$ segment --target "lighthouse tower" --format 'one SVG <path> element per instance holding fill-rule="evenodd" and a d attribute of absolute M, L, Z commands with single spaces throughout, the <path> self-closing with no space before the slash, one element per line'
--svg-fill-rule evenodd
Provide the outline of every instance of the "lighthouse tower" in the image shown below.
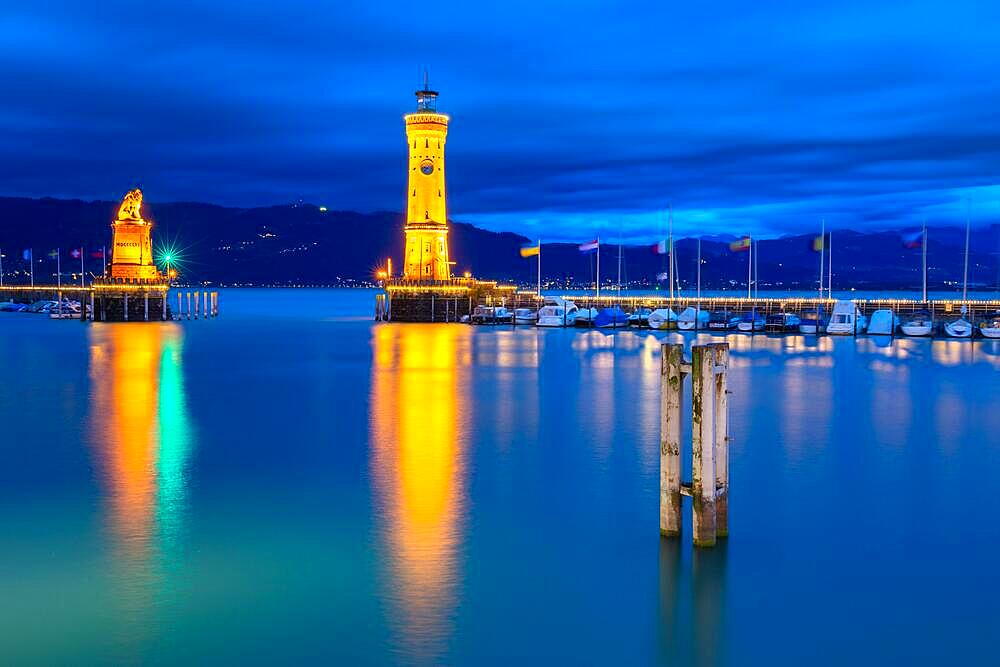
<path fill-rule="evenodd" d="M 438 92 L 429 89 L 426 73 L 423 89 L 416 92 L 418 111 L 404 116 L 409 155 L 408 168 L 407 213 L 405 228 L 405 247 L 403 277 L 408 280 L 434 281 L 449 280 L 451 276 L 447 235 L 448 231 L 445 186 L 444 155 L 449 117 L 436 111 Z"/>

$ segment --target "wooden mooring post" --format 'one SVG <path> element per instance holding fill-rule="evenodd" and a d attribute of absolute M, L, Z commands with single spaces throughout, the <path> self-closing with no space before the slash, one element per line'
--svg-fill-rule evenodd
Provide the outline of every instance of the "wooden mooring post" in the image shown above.
<path fill-rule="evenodd" d="M 696 547 L 714 547 L 718 537 L 728 536 L 728 385 L 727 378 L 729 351 L 727 342 L 692 346 L 690 363 L 683 358 L 683 345 L 665 343 L 661 347 L 660 529 L 662 536 L 678 537 L 681 527 L 681 497 L 686 494 L 692 498 L 693 516 L 693 540 Z M 686 374 L 691 376 L 692 398 L 692 476 L 690 484 L 682 483 L 680 470 L 683 379 Z"/>

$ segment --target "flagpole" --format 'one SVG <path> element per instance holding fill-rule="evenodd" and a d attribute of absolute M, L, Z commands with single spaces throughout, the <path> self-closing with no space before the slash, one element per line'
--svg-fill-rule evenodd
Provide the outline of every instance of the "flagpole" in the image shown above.
<path fill-rule="evenodd" d="M 4 286 L 3 285 L 3 278 L 2 257 L 2 248 L 0 248 L 0 287 Z"/>
<path fill-rule="evenodd" d="M 81 247 L 81 253 L 80 257 L 81 263 L 81 279 L 80 277 L 81 288 L 85 287 L 84 282 L 84 273 L 85 269 L 84 265 L 85 247 Z"/>
<path fill-rule="evenodd" d="M 105 278 L 107 273 L 106 260 L 106 246 L 102 246 L 102 274 Z"/>
<path fill-rule="evenodd" d="M 599 302 L 600 292 L 600 241 L 598 235 L 597 240 L 597 248 L 596 271 L 597 275 L 596 286 L 596 298 Z"/>
<path fill-rule="evenodd" d="M 825 219 L 822 220 L 820 243 L 821 247 L 821 251 L 819 275 L 819 298 L 823 300 L 823 277 L 825 242 L 826 244 L 825 235 Z"/>
<path fill-rule="evenodd" d="M 57 287 L 61 287 L 61 249 L 57 247 Z"/>
<path fill-rule="evenodd" d="M 670 283 L 669 292 L 669 297 L 672 302 L 674 298 L 674 251 L 672 225 L 672 203 L 669 206 L 668 233 L 669 244 L 668 271 L 668 278 Z"/>
<path fill-rule="evenodd" d="M 30 274 L 31 286 L 34 287 L 33 266 L 33 249 L 29 248 Z"/>
<path fill-rule="evenodd" d="M 922 271 L 923 277 L 922 300 L 926 305 L 927 299 L 927 230 L 926 221 L 925 219 L 923 224 L 922 245 Z"/>
<path fill-rule="evenodd" d="M 759 274 L 758 270 L 759 258 L 759 241 L 756 241 L 756 250 L 754 253 L 754 296 L 756 299 L 759 295 Z"/>
<path fill-rule="evenodd" d="M 697 298 L 696 303 L 695 326 L 696 330 L 698 327 L 700 309 L 701 287 L 701 265 L 702 261 L 701 256 L 701 239 L 699 235 L 697 245 L 697 267 L 696 271 L 697 277 Z"/>
<path fill-rule="evenodd" d="M 828 278 L 827 283 L 828 297 L 832 300 L 832 229 L 829 237 L 830 245 L 828 255 Z"/>
<path fill-rule="evenodd" d="M 537 267 L 538 272 L 537 279 L 537 293 L 540 300 L 541 298 L 541 273 L 540 268 L 541 246 L 541 241 L 539 237 L 538 242 Z"/>

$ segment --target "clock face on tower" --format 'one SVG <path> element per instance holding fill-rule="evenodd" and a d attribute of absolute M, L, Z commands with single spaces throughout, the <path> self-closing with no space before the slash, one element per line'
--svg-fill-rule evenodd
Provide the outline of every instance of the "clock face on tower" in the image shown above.
<path fill-rule="evenodd" d="M 421 163 L 420 168 L 421 172 L 425 175 L 429 175 L 434 171 L 434 166 L 432 162 L 428 160 L 426 160 Z"/>

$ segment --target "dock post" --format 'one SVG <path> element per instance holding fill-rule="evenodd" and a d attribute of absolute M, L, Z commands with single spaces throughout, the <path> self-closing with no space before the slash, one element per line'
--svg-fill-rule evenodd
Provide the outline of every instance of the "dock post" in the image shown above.
<path fill-rule="evenodd" d="M 662 343 L 661 348 L 661 423 L 660 446 L 660 532 L 662 536 L 674 537 L 680 534 L 682 522 L 681 517 L 682 499 L 680 487 L 680 433 L 682 414 L 681 408 L 683 381 L 682 367 L 683 357 L 683 344 L 674 344 Z"/>
<path fill-rule="evenodd" d="M 203 297 L 203 309 L 202 307 L 203 317 L 208 320 L 209 315 L 209 293 L 205 290 L 202 295 Z"/>
<path fill-rule="evenodd" d="M 218 317 L 218 292 L 212 292 L 212 301 L 213 317 Z"/>
<path fill-rule="evenodd" d="M 430 321 L 433 322 L 435 321 L 435 311 L 434 313 L 435 305 L 435 301 L 434 294 L 435 293 L 431 292 L 431 317 Z"/>
<path fill-rule="evenodd" d="M 194 318 L 196 321 L 199 317 L 200 307 L 200 294 L 197 290 L 193 293 L 194 303 Z"/>
<path fill-rule="evenodd" d="M 161 305 L 162 311 L 161 318 L 162 322 L 167 320 L 167 308 L 168 292 L 164 290 L 161 300 Z"/>
<path fill-rule="evenodd" d="M 714 347 L 715 383 L 715 443 L 716 465 L 716 536 L 721 537 L 728 537 L 729 446 L 728 411 L 728 372 L 729 354 L 728 345 L 717 343 Z"/>
<path fill-rule="evenodd" d="M 128 321 L 129 317 L 128 308 L 128 294 L 127 290 L 124 294 L 123 305 L 124 321 Z"/>
<path fill-rule="evenodd" d="M 716 515 L 715 490 L 716 472 L 715 449 L 715 355 L 712 346 L 694 345 L 692 349 L 692 462 L 693 540 L 696 547 L 710 547 L 716 545 Z"/>
<path fill-rule="evenodd" d="M 149 321 L 149 299 L 148 292 L 144 292 L 144 321 Z"/>
<path fill-rule="evenodd" d="M 183 314 L 183 309 L 182 292 L 178 291 L 177 294 L 177 311 L 175 315 L 174 319 L 181 319 Z"/>
<path fill-rule="evenodd" d="M 90 318 L 92 322 L 96 319 L 95 314 L 96 314 L 95 307 L 95 298 L 93 290 L 89 294 L 90 308 Z"/>
<path fill-rule="evenodd" d="M 187 319 L 190 320 L 191 318 L 191 299 L 192 295 L 190 291 L 186 293 L 187 309 Z"/>

